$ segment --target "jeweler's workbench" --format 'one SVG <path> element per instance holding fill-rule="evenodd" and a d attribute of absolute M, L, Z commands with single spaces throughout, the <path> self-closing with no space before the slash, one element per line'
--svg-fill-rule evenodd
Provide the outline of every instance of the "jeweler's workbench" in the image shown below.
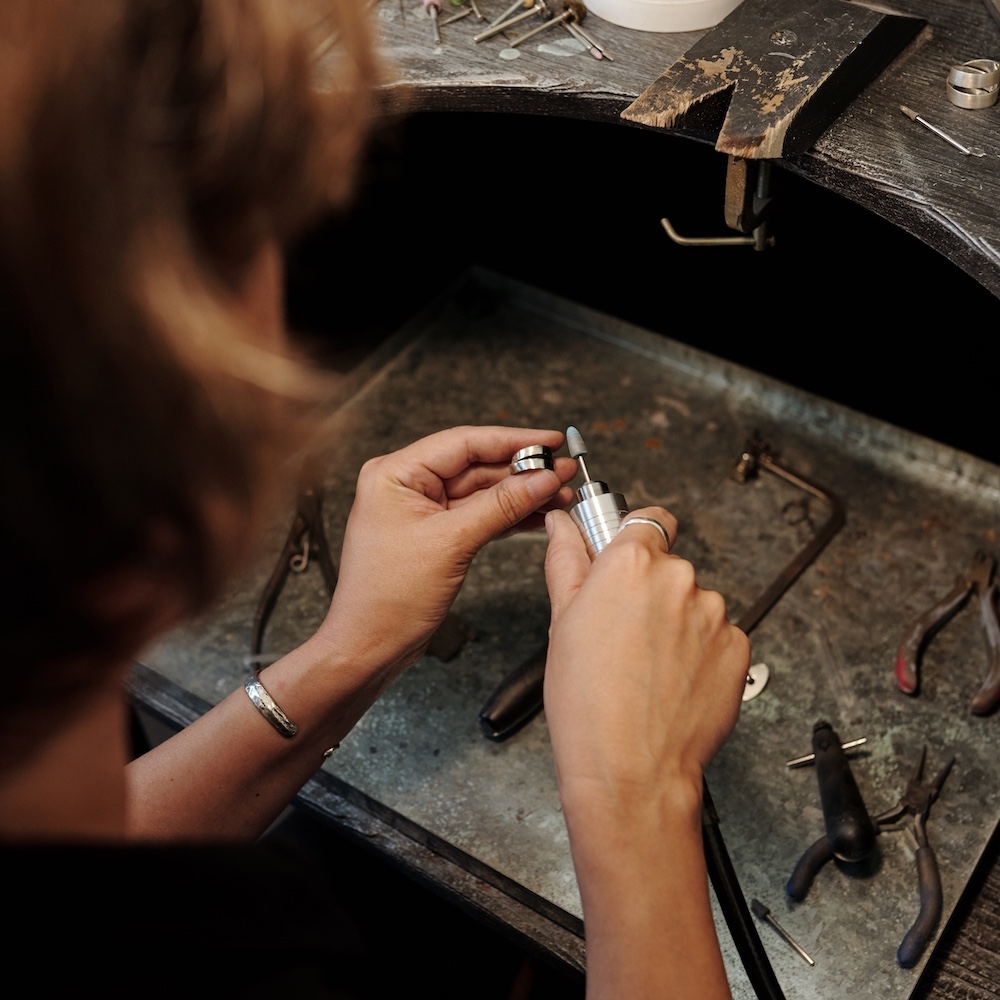
<path fill-rule="evenodd" d="M 944 81 L 954 63 L 1000 55 L 1000 21 L 981 0 L 908 0 L 890 7 L 927 25 L 841 112 L 810 149 L 774 162 L 800 189 L 782 200 L 781 252 L 725 251 L 651 247 L 625 220 L 668 213 L 685 235 L 718 235 L 723 183 L 703 181 L 721 155 L 705 128 L 663 129 L 626 121 L 621 113 L 706 34 L 625 30 L 590 14 L 584 24 L 614 58 L 596 60 L 551 30 L 513 51 L 501 37 L 476 43 L 472 16 L 442 28 L 439 46 L 421 4 L 379 0 L 370 6 L 397 82 L 385 85 L 387 120 L 402 109 L 415 121 L 401 183 L 393 157 L 366 173 L 380 211 L 348 234 L 347 253 L 321 245 L 306 263 L 331 314 L 316 325 L 344 338 L 344 288 L 362 300 L 348 318 L 363 323 L 395 300 L 408 307 L 395 335 L 367 351 L 330 407 L 336 445 L 324 462 L 324 518 L 335 561 L 361 462 L 447 425 L 482 422 L 581 428 L 589 446 L 588 466 L 633 505 L 666 503 L 683 523 L 678 547 L 727 598 L 734 621 L 770 583 L 828 514 L 824 504 L 764 473 L 742 486 L 729 476 L 748 438 L 759 433 L 785 464 L 843 500 L 847 522 L 751 633 L 755 661 L 768 664 L 768 685 L 750 702 L 708 776 L 723 836 L 745 895 L 760 900 L 817 962 L 812 968 L 763 923 L 759 935 L 789 1000 L 853 997 L 964 1000 L 1000 994 L 1000 874 L 980 864 L 995 857 L 1000 804 L 999 717 L 973 717 L 968 707 L 986 669 L 986 648 L 975 608 L 965 609 L 928 647 L 919 696 L 901 694 L 892 671 L 903 627 L 948 590 L 979 548 L 1000 555 L 1000 473 L 992 437 L 974 455 L 938 442 L 949 413 L 979 422 L 989 403 L 972 382 L 994 387 L 980 347 L 994 328 L 1000 277 L 1000 106 L 972 111 L 948 104 Z M 543 644 L 549 614 L 542 573 L 543 535 L 494 542 L 477 560 L 455 609 L 473 635 L 453 659 L 426 657 L 400 679 L 303 791 L 299 802 L 545 958 L 581 971 L 585 960 L 579 903 L 552 771 L 544 713 L 504 743 L 485 739 L 476 715 L 499 681 Z M 953 754 L 958 759 L 926 824 L 941 870 L 945 906 L 937 936 L 915 969 L 900 969 L 895 952 L 920 907 L 913 848 L 902 833 L 881 834 L 873 872 L 826 865 L 801 903 L 789 902 L 783 888 L 800 856 L 824 831 L 815 773 L 784 763 L 809 751 L 812 725 L 825 718 L 844 739 L 867 737 L 850 762 L 869 810 L 882 813 L 897 801 L 925 743 L 931 776 Z M 256 603 L 289 527 L 276 523 L 261 562 L 209 615 L 148 650 L 133 682 L 141 707 L 182 726 L 243 683 Z M 812 214 L 799 197 L 804 186 L 824 190 L 912 237 L 961 278 L 946 314 L 963 324 L 963 337 L 938 337 L 923 369 L 908 333 L 945 281 L 837 208 Z M 264 652 L 282 652 L 310 634 L 327 606 L 326 584 L 316 567 L 290 579 L 268 626 Z M 837 403 L 867 381 L 933 416 L 927 436 Z M 719 911 L 716 920 L 737 1000 L 751 1000 L 751 987 Z M 902 104 L 986 156 L 966 156 L 899 111 Z M 795 388 L 833 371 L 836 393 Z M 890 359 L 880 370 L 871 346 L 880 334 Z M 560 122 L 595 130 L 571 144 Z M 489 17 L 508 4 L 477 0 Z M 982 890 L 970 917 L 966 890 Z"/>
<path fill-rule="evenodd" d="M 677 549 L 700 566 L 701 582 L 726 594 L 734 620 L 768 585 L 829 515 L 823 503 L 771 475 L 738 484 L 730 474 L 748 439 L 760 434 L 785 465 L 836 494 L 846 507 L 846 523 L 752 632 L 754 661 L 768 664 L 769 680 L 760 695 L 744 703 L 739 724 L 707 774 L 724 838 L 747 901 L 756 896 L 817 962 L 812 968 L 763 924 L 760 935 L 786 996 L 809 999 L 916 997 L 931 948 L 912 970 L 898 967 L 895 951 L 920 909 L 913 849 L 901 833 L 879 836 L 877 863 L 862 873 L 827 864 L 802 902 L 790 903 L 783 888 L 801 854 L 824 832 L 814 772 L 784 763 L 809 751 L 813 722 L 825 718 L 844 739 L 868 738 L 852 756 L 852 769 L 871 812 L 883 812 L 897 802 L 925 743 L 931 775 L 953 754 L 958 759 L 926 826 L 940 865 L 946 923 L 983 855 L 1000 817 L 997 718 L 971 716 L 968 705 L 986 670 L 986 648 L 976 612 L 960 613 L 927 649 L 919 696 L 901 694 L 892 672 L 897 643 L 910 620 L 940 598 L 978 550 L 1000 548 L 1000 468 L 649 332 L 482 269 L 474 269 L 361 363 L 329 413 L 334 445 L 324 459 L 324 521 L 336 560 L 360 464 L 426 433 L 457 423 L 513 422 L 526 426 L 578 426 L 586 436 L 590 471 L 625 495 L 630 507 L 659 502 L 675 510 L 683 526 Z M 335 824 L 353 831 L 487 920 L 504 925 L 546 956 L 581 970 L 584 960 L 580 906 L 554 780 L 544 712 L 504 743 L 486 740 L 476 716 L 498 681 L 544 642 L 549 612 L 543 577 L 544 533 L 493 542 L 476 560 L 455 609 L 472 636 L 447 662 L 428 655 L 397 681 L 302 792 L 301 802 Z M 260 564 L 203 619 L 172 634 L 147 652 L 134 680 L 140 705 L 181 726 L 243 683 L 255 607 L 289 525 L 278 522 Z M 271 619 L 264 649 L 279 654 L 307 638 L 326 610 L 328 593 L 318 568 L 292 578 Z M 719 913 L 716 922 L 737 999 L 754 995 Z"/>
<path fill-rule="evenodd" d="M 955 107 L 945 95 L 951 67 L 981 57 L 1000 58 L 1000 15 L 992 16 L 983 0 L 903 0 L 870 6 L 925 20 L 927 26 L 848 104 L 808 151 L 773 161 L 779 170 L 791 172 L 858 204 L 932 247 L 995 294 L 1000 291 L 1000 105 L 978 110 Z M 442 44 L 434 45 L 429 18 L 409 0 L 378 0 L 373 9 L 398 82 L 388 90 L 410 110 L 423 111 L 522 113 L 620 123 L 622 112 L 705 35 L 703 31 L 660 33 L 630 30 L 590 14 L 583 24 L 613 56 L 613 61 L 592 59 L 559 30 L 546 31 L 513 51 L 503 41 L 517 32 L 475 43 L 480 27 L 472 16 L 441 29 Z M 965 156 L 899 111 L 905 105 L 965 145 L 983 148 L 984 157 Z M 637 180 L 668 210 L 667 197 L 681 198 L 667 177 L 652 174 Z M 684 133 L 696 141 L 714 143 L 716 136 L 690 125 Z M 479 4 L 488 18 L 504 9 L 501 0 Z M 714 221 L 719 211 L 714 203 L 705 207 L 705 219 Z M 544 164 L 535 164 L 541 181 L 549 174 Z"/>

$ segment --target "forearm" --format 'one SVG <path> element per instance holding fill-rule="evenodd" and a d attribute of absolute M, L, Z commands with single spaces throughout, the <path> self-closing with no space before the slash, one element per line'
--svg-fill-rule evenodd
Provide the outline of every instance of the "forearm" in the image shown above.
<path fill-rule="evenodd" d="M 127 773 L 129 835 L 142 839 L 254 839 L 264 831 L 323 764 L 325 751 L 341 741 L 403 666 L 341 659 L 333 642 L 317 636 L 260 673 L 260 679 L 275 702 L 300 731 L 289 739 L 273 728 L 240 687 L 188 727 L 128 765 Z"/>
<path fill-rule="evenodd" d="M 691 795 L 667 805 L 639 804 L 625 819 L 591 809 L 577 812 L 568 804 L 567 817 L 583 905 L 587 954 L 587 1000 L 613 1000 L 620 997 L 729 999 L 731 995 L 712 914 L 702 838 L 700 807 Z"/>

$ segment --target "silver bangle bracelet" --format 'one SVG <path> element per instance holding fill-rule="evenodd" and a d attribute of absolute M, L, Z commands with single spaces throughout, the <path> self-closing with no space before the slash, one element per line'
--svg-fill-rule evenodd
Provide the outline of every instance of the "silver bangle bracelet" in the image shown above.
<path fill-rule="evenodd" d="M 288 718 L 271 697 L 260 681 L 258 675 L 254 671 L 246 679 L 244 688 L 251 701 L 265 719 L 285 738 L 292 738 L 298 733 L 299 727 Z M 324 759 L 329 758 L 340 746 L 339 742 L 323 752 Z"/>
<path fill-rule="evenodd" d="M 293 738 L 298 732 L 298 726 L 292 723 L 271 697 L 255 672 L 248 675 L 244 685 L 245 690 L 251 701 L 266 720 L 285 738 Z"/>

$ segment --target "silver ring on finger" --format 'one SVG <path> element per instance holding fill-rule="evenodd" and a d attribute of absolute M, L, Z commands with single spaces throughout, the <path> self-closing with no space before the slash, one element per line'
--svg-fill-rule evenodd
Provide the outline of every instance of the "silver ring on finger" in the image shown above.
<path fill-rule="evenodd" d="M 631 525 L 640 525 L 645 524 L 654 527 L 660 534 L 664 541 L 666 553 L 670 552 L 670 544 L 667 532 L 663 525 L 655 519 L 643 516 L 633 516 L 623 521 L 619 530 Z"/>

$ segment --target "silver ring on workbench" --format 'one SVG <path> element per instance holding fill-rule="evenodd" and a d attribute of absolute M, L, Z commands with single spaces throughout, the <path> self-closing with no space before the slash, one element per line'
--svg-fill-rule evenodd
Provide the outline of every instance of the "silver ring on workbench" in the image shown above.
<path fill-rule="evenodd" d="M 620 526 L 619 530 L 634 524 L 640 525 L 645 524 L 652 526 L 659 531 L 663 538 L 665 545 L 666 552 L 669 553 L 670 549 L 670 544 L 667 532 L 663 525 L 655 519 L 643 516 L 633 516 L 623 521 Z"/>
<path fill-rule="evenodd" d="M 1000 87 L 995 86 L 989 89 L 978 89 L 960 88 L 947 84 L 947 95 L 950 103 L 960 108 L 969 109 L 981 109 L 988 108 L 996 104 L 1000 93 Z"/>
<path fill-rule="evenodd" d="M 1000 61 L 985 58 L 971 60 L 952 66 L 948 76 L 948 82 L 958 88 L 988 90 L 1000 84 Z"/>
<path fill-rule="evenodd" d="M 952 66 L 947 77 L 946 91 L 949 101 L 957 107 L 968 109 L 981 109 L 993 106 L 1000 95 L 1000 61 L 985 58 L 970 60 L 964 63 Z"/>

